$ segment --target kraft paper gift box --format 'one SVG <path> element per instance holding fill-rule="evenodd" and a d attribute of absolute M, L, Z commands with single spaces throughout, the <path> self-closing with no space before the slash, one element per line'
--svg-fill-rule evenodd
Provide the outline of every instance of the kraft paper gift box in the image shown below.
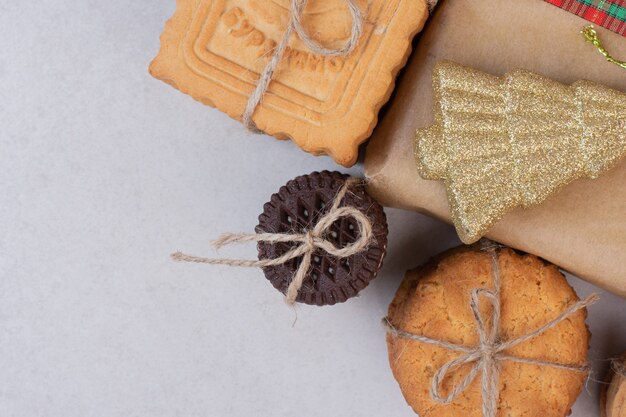
<path fill-rule="evenodd" d="M 433 125 L 433 106 L 432 71 L 437 62 L 447 60 L 498 76 L 516 69 L 526 69 L 566 84 L 584 79 L 602 84 L 619 91 L 626 91 L 626 70 L 606 61 L 593 45 L 586 42 L 580 32 L 590 22 L 541 0 L 442 0 L 428 23 L 400 80 L 392 101 L 377 127 L 366 150 L 365 171 L 370 182 L 369 192 L 386 206 L 414 210 L 450 222 L 450 211 L 443 182 L 422 179 L 418 173 L 413 153 L 416 129 Z M 538 206 L 528 209 L 517 209 L 509 213 L 491 229 L 487 236 L 510 246 L 542 257 L 586 280 L 626 297 L 626 159 L 596 180 L 578 179 Z M 600 27 L 595 27 L 604 45 L 615 58 L 626 60 L 626 37 Z"/>

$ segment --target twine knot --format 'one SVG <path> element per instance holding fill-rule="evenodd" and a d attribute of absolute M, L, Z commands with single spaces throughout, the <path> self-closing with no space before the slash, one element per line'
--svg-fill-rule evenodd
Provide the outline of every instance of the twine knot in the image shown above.
<path fill-rule="evenodd" d="M 314 251 L 316 248 L 316 240 L 315 242 L 316 237 L 313 232 L 314 231 L 310 231 L 305 234 L 305 243 L 307 251 Z"/>
<path fill-rule="evenodd" d="M 224 234 L 212 243 L 217 248 L 235 243 L 254 242 L 283 243 L 300 243 L 277 258 L 256 260 L 219 259 L 205 258 L 188 255 L 178 252 L 171 255 L 172 259 L 183 262 L 203 263 L 217 265 L 248 267 L 266 267 L 280 265 L 296 258 L 302 257 L 300 264 L 286 291 L 285 300 L 290 305 L 294 304 L 310 267 L 312 257 L 316 250 L 320 249 L 333 256 L 340 259 L 352 256 L 366 249 L 373 239 L 372 223 L 366 215 L 354 207 L 350 206 L 340 206 L 349 188 L 361 183 L 361 179 L 352 177 L 347 179 L 336 195 L 330 208 L 310 230 L 306 230 L 301 233 L 282 233 Z M 343 247 L 338 247 L 326 237 L 334 223 L 342 217 L 352 217 L 356 222 L 359 235 L 355 241 Z"/>
<path fill-rule="evenodd" d="M 556 318 L 538 329 L 525 335 L 506 341 L 500 340 L 499 328 L 500 316 L 500 274 L 497 251 L 497 247 L 491 246 L 482 249 L 491 254 L 494 285 L 494 289 L 476 288 L 471 291 L 469 304 L 475 321 L 479 338 L 478 347 L 469 347 L 406 332 L 398 329 L 392 325 L 388 317 L 383 320 L 383 324 L 391 335 L 441 347 L 462 353 L 459 357 L 442 365 L 431 380 L 430 395 L 434 401 L 444 404 L 449 404 L 457 398 L 481 372 L 482 413 L 484 417 L 496 417 L 498 406 L 499 388 L 498 384 L 499 376 L 499 363 L 503 361 L 512 361 L 543 366 L 548 366 L 578 372 L 585 372 L 589 370 L 588 366 L 571 365 L 507 355 L 503 352 L 519 344 L 535 337 L 554 327 L 577 311 L 594 303 L 599 299 L 599 295 L 594 294 L 572 305 Z M 440 388 L 447 375 L 457 370 L 462 366 L 470 363 L 474 365 L 466 377 L 456 385 L 447 396 L 441 394 Z M 480 314 L 479 303 L 482 298 L 492 305 L 492 313 L 487 319 Z"/>
<path fill-rule="evenodd" d="M 483 360 L 494 360 L 497 353 L 498 353 L 496 345 L 491 343 L 485 343 L 480 345 L 480 351 L 483 358 Z"/>

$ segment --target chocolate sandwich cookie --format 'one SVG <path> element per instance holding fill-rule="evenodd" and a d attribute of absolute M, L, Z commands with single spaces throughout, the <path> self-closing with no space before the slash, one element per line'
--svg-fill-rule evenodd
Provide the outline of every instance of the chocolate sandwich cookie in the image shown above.
<path fill-rule="evenodd" d="M 374 279 L 382 265 L 386 251 L 388 230 L 385 214 L 382 207 L 365 192 L 363 184 L 351 184 L 338 207 L 353 207 L 365 215 L 372 225 L 372 238 L 368 246 L 360 252 L 344 258 L 337 258 L 320 248 L 316 249 L 311 258 L 311 265 L 298 292 L 296 301 L 308 304 L 322 306 L 343 302 L 354 296 Z M 349 177 L 338 172 L 322 171 L 295 178 L 282 187 L 265 205 L 256 228 L 257 233 L 303 234 L 314 229 L 319 220 L 327 215 L 337 196 Z M 343 248 L 359 239 L 359 228 L 356 220 L 349 216 L 344 216 L 335 221 L 325 232 L 323 238 L 338 248 Z M 282 264 L 263 268 L 266 277 L 276 289 L 285 294 L 302 261 L 302 256 Z M 258 243 L 258 260 L 278 258 L 300 244 L 296 242 L 275 243 L 262 241 Z"/>

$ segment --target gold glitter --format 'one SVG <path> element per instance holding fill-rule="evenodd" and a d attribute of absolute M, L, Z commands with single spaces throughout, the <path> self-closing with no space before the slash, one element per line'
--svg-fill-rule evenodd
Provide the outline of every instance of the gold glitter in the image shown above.
<path fill-rule="evenodd" d="M 596 31 L 592 25 L 583 28 L 582 33 L 586 41 L 594 45 L 598 50 L 606 59 L 609 62 L 619 66 L 626 69 L 626 62 L 618 60 L 612 57 L 609 53 L 603 46 L 598 36 Z"/>
<path fill-rule="evenodd" d="M 469 244 L 479 240 L 493 224 L 515 207 L 530 207 L 540 203 L 571 181 L 583 177 L 595 178 L 615 165 L 626 153 L 626 94 L 586 81 L 580 81 L 568 86 L 524 70 L 518 70 L 499 78 L 449 62 L 441 62 L 435 68 L 433 78 L 435 101 L 435 125 L 417 131 L 415 154 L 419 173 L 424 179 L 444 180 L 453 221 L 462 241 Z"/>

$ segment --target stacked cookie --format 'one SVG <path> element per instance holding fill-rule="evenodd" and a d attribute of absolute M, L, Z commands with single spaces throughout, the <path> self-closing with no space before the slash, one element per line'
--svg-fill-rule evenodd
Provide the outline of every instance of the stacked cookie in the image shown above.
<path fill-rule="evenodd" d="M 578 303 L 576 294 L 556 267 L 534 256 L 519 254 L 509 249 L 498 249 L 495 267 L 492 253 L 474 246 L 455 249 L 437 257 L 424 266 L 408 272 L 389 308 L 388 317 L 391 330 L 387 337 L 391 368 L 409 405 L 422 417 L 485 416 L 563 417 L 567 415 L 580 392 L 587 376 L 586 361 L 590 335 L 585 323 L 586 311 Z M 465 355 L 473 355 L 476 350 L 476 358 L 451 367 L 442 374 L 446 366 Z M 567 312 L 569 307 L 572 312 L 553 326 L 535 335 L 536 331 Z M 498 346 L 524 337 L 528 339 L 499 352 Z M 487 333 L 484 340 L 479 329 L 481 316 Z M 494 386 L 485 385 L 484 376 L 495 377 Z M 492 299 L 490 290 L 499 287 Z M 491 407 L 488 403 L 490 395 L 494 401 Z M 489 337 L 498 334 L 490 344 Z M 486 365 L 491 360 L 493 369 Z"/>

